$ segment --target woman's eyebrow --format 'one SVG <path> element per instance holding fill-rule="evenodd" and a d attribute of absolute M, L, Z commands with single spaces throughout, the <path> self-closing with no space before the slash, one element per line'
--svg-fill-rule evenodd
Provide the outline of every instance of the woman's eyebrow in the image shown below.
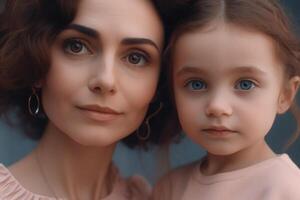
<path fill-rule="evenodd" d="M 98 38 L 100 37 L 99 33 L 95 30 L 91 28 L 81 25 L 77 24 L 72 24 L 68 25 L 65 29 L 71 29 L 79 32 L 93 38 Z"/>
<path fill-rule="evenodd" d="M 143 38 L 124 38 L 121 42 L 121 44 L 126 45 L 142 45 L 144 44 L 153 46 L 156 49 L 160 52 L 161 51 L 157 44 L 153 41 L 151 39 Z M 97 31 L 93 29 L 82 25 L 76 24 L 70 24 L 64 29 L 71 29 L 79 32 L 88 36 L 96 39 L 100 37 L 100 35 Z"/>
<path fill-rule="evenodd" d="M 126 45 L 144 45 L 144 44 L 153 46 L 156 49 L 160 52 L 161 51 L 157 44 L 153 41 L 151 39 L 143 38 L 126 38 L 122 40 L 121 44 Z"/>

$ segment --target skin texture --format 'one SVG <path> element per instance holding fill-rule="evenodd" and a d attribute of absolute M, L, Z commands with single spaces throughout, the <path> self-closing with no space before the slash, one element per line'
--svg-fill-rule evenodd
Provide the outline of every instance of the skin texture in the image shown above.
<path fill-rule="evenodd" d="M 9 169 L 24 187 L 32 192 L 48 196 L 56 196 L 72 199 L 98 199 L 107 196 L 112 189 L 111 184 L 114 180 L 109 170 L 112 157 L 116 143 L 137 129 L 140 124 L 155 93 L 160 69 L 160 55 L 163 43 L 163 30 L 161 22 L 150 1 L 144 0 L 83 0 L 79 6 L 78 12 L 74 20 L 68 28 L 60 33 L 51 48 L 51 66 L 46 78 L 38 83 L 42 92 L 42 104 L 49 121 L 45 133 L 36 150 L 24 159 L 14 165 Z M 52 189 L 45 183 L 37 162 L 36 155 L 37 155 L 50 185 Z M 101 112 L 90 111 L 96 106 L 101 107 Z M 107 108 L 113 109 L 116 113 L 107 114 Z"/>
<path fill-rule="evenodd" d="M 282 64 L 277 58 L 273 41 L 267 36 L 259 32 L 223 22 L 214 22 L 207 27 L 184 34 L 177 40 L 173 57 L 174 68 L 173 79 L 175 99 L 179 118 L 182 127 L 187 136 L 207 150 L 208 154 L 206 159 L 201 168 L 203 173 L 209 175 L 245 167 L 275 156 L 275 155 L 266 143 L 264 139 L 271 127 L 277 114 L 285 112 L 291 104 L 299 84 L 299 77 L 294 77 L 287 79 L 284 73 Z"/>

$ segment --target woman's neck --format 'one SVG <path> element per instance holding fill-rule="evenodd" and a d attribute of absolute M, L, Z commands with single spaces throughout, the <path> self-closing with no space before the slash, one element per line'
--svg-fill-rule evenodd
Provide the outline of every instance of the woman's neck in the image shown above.
<path fill-rule="evenodd" d="M 228 155 L 215 155 L 208 152 L 206 157 L 203 161 L 201 166 L 201 170 L 203 174 L 208 175 L 213 175 L 219 173 L 227 172 L 236 170 L 241 169 L 247 167 L 276 156 L 276 155 L 270 148 L 264 140 L 252 146 L 244 149 L 232 154 Z"/>
<path fill-rule="evenodd" d="M 54 126 L 48 125 L 44 134 L 36 150 L 37 160 L 40 170 L 51 190 L 59 197 L 66 197 L 69 199 L 98 199 L 105 196 L 110 192 L 111 192 L 115 174 L 111 171 L 112 169 L 111 163 L 113 154 L 116 144 L 104 147 L 90 147 L 81 145 L 70 138 L 65 134 L 56 129 Z"/>

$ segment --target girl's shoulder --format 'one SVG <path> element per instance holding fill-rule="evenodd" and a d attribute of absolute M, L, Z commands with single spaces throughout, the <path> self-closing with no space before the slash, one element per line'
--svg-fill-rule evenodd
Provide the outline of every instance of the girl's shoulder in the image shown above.
<path fill-rule="evenodd" d="M 181 166 L 172 170 L 165 175 L 155 184 L 152 195 L 151 200 L 161 200 L 170 199 L 175 200 L 180 199 L 184 192 L 187 185 L 187 184 L 192 176 L 192 175 L 195 170 L 199 165 L 200 161 L 195 161 L 195 162 L 187 164 L 183 166 Z"/>
<path fill-rule="evenodd" d="M 287 154 L 283 154 L 271 159 L 266 161 L 260 164 L 258 164 L 258 167 L 253 169 L 258 169 L 258 170 L 254 172 L 257 172 L 257 176 L 262 177 L 263 181 L 268 182 L 268 181 L 272 182 L 272 185 L 280 184 L 282 188 L 288 181 L 290 183 L 294 181 L 299 187 L 300 183 L 300 170 L 299 168 L 292 160 Z"/>
<path fill-rule="evenodd" d="M 272 166 L 269 171 L 265 173 L 265 181 L 269 181 L 273 183 L 272 184 L 273 188 L 277 188 L 282 190 L 283 191 L 288 191 L 292 192 L 293 191 L 297 193 L 300 200 L 300 192 L 299 188 L 300 184 L 300 171 L 299 167 L 295 164 L 287 154 L 284 154 L 277 157 L 277 163 Z"/>
<path fill-rule="evenodd" d="M 300 192 L 299 188 L 300 184 L 300 171 L 298 167 L 290 158 L 287 154 L 282 154 L 273 159 L 267 161 L 270 166 L 263 168 L 264 167 L 259 168 L 262 170 L 257 170 L 255 175 L 248 178 L 253 181 L 251 181 L 253 190 L 257 191 L 261 191 L 261 195 L 263 195 L 265 199 L 272 199 L 276 200 L 283 199 L 296 200 L 300 199 Z M 247 183 L 245 182 L 245 188 Z M 263 162 L 261 166 L 263 166 Z"/>
<path fill-rule="evenodd" d="M 287 154 L 283 154 L 279 156 L 278 157 L 279 161 L 280 159 L 281 166 L 280 168 L 288 170 L 286 172 L 290 173 L 291 176 L 296 177 L 300 180 L 299 177 L 300 179 L 300 172 L 299 168 Z"/>

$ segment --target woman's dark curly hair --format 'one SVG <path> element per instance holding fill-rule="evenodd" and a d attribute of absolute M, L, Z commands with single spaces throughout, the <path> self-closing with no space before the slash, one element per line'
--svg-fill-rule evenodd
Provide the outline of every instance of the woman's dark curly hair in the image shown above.
<path fill-rule="evenodd" d="M 32 92 L 32 86 L 39 81 L 46 77 L 51 61 L 49 54 L 49 48 L 53 43 L 57 35 L 75 18 L 80 0 L 7 0 L 6 4 L 3 11 L 0 16 L 0 116 L 21 128 L 26 135 L 33 139 L 37 140 L 41 138 L 48 120 L 47 117 L 33 117 L 28 111 L 28 99 Z M 151 122 L 151 135 L 146 141 L 142 141 L 137 138 L 136 134 L 131 134 L 122 141 L 131 148 L 139 146 L 145 147 L 146 143 L 155 143 L 159 142 L 160 126 L 166 116 L 163 111 L 155 117 Z M 149 107 L 146 117 L 158 108 L 159 103 L 152 103 Z M 11 113 L 14 113 L 13 117 L 18 120 L 12 120 Z M 156 2 L 152 1 L 155 7 Z M 161 77 L 161 82 L 165 78 Z M 145 131 L 145 128 L 140 129 Z"/>

